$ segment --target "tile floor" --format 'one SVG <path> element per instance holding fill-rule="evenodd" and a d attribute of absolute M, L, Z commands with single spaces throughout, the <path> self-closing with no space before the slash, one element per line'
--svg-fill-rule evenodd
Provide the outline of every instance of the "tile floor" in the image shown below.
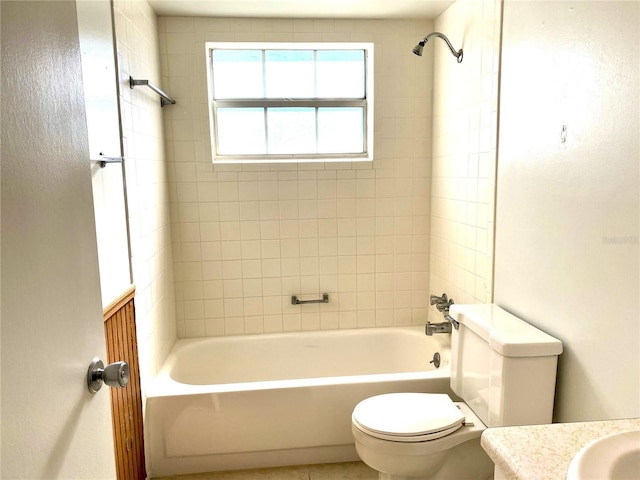
<path fill-rule="evenodd" d="M 206 473 L 160 477 L 154 477 L 153 480 L 378 480 L 377 472 L 361 462 L 351 462 L 347 463 L 314 465 L 297 466 L 228 472 Z"/>

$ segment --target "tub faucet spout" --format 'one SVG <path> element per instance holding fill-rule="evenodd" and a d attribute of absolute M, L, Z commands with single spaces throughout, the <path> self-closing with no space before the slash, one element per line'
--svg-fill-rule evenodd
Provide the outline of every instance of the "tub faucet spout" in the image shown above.
<path fill-rule="evenodd" d="M 425 329 L 425 335 L 431 336 L 435 333 L 452 333 L 452 324 L 448 322 L 435 323 L 427 322 Z"/>

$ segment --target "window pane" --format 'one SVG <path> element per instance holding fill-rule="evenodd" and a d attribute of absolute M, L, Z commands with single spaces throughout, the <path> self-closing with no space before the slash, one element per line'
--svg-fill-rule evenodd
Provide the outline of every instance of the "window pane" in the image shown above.
<path fill-rule="evenodd" d="M 363 128 L 364 108 L 341 107 L 343 108 L 319 108 L 318 115 L 318 153 L 362 153 L 364 150 Z"/>
<path fill-rule="evenodd" d="M 213 83 L 214 97 L 218 99 L 241 98 L 263 98 L 262 50 L 213 50 Z"/>
<path fill-rule="evenodd" d="M 313 51 L 305 50 L 271 50 L 266 52 L 265 59 L 266 93 L 266 98 L 310 98 L 315 96 L 314 89 L 314 74 Z"/>
<path fill-rule="evenodd" d="M 265 140 L 264 115 L 264 109 L 260 108 L 217 108 L 217 132 L 218 136 L 217 153 L 221 155 L 262 154 L 266 153 Z"/>
<path fill-rule="evenodd" d="M 372 160 L 366 146 L 372 137 L 371 126 L 367 126 L 367 112 L 372 115 L 373 92 L 369 92 L 367 79 L 371 72 L 372 62 L 368 62 L 368 52 L 372 55 L 369 44 L 263 43 L 209 43 L 211 55 L 210 86 L 212 91 L 214 162 L 275 161 L 282 162 L 341 160 Z"/>
<path fill-rule="evenodd" d="M 365 63 L 363 50 L 326 50 L 317 52 L 317 96 L 325 98 L 364 98 L 365 84 Z"/>
<path fill-rule="evenodd" d="M 269 154 L 295 154 L 316 153 L 315 126 L 315 108 L 267 108 L 268 134 Z"/>

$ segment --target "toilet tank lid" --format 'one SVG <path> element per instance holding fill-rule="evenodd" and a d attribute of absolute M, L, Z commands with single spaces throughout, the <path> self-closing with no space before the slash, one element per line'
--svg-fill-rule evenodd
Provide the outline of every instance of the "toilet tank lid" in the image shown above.
<path fill-rule="evenodd" d="M 551 356 L 561 354 L 563 349 L 561 341 L 549 335 L 508 312 L 495 304 L 470 304 L 466 305 L 454 304 L 450 308 L 450 315 L 459 322 L 473 331 L 490 344 L 493 350 L 504 356 L 519 357 Z"/>

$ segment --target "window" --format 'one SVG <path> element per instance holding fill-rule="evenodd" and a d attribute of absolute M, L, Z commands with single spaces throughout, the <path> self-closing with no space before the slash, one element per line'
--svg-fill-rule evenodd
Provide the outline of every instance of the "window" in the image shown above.
<path fill-rule="evenodd" d="M 209 57 L 209 91 L 210 95 L 213 155 L 214 163 L 302 162 L 309 161 L 366 161 L 372 159 L 373 128 L 372 44 L 242 43 L 208 43 Z"/>

